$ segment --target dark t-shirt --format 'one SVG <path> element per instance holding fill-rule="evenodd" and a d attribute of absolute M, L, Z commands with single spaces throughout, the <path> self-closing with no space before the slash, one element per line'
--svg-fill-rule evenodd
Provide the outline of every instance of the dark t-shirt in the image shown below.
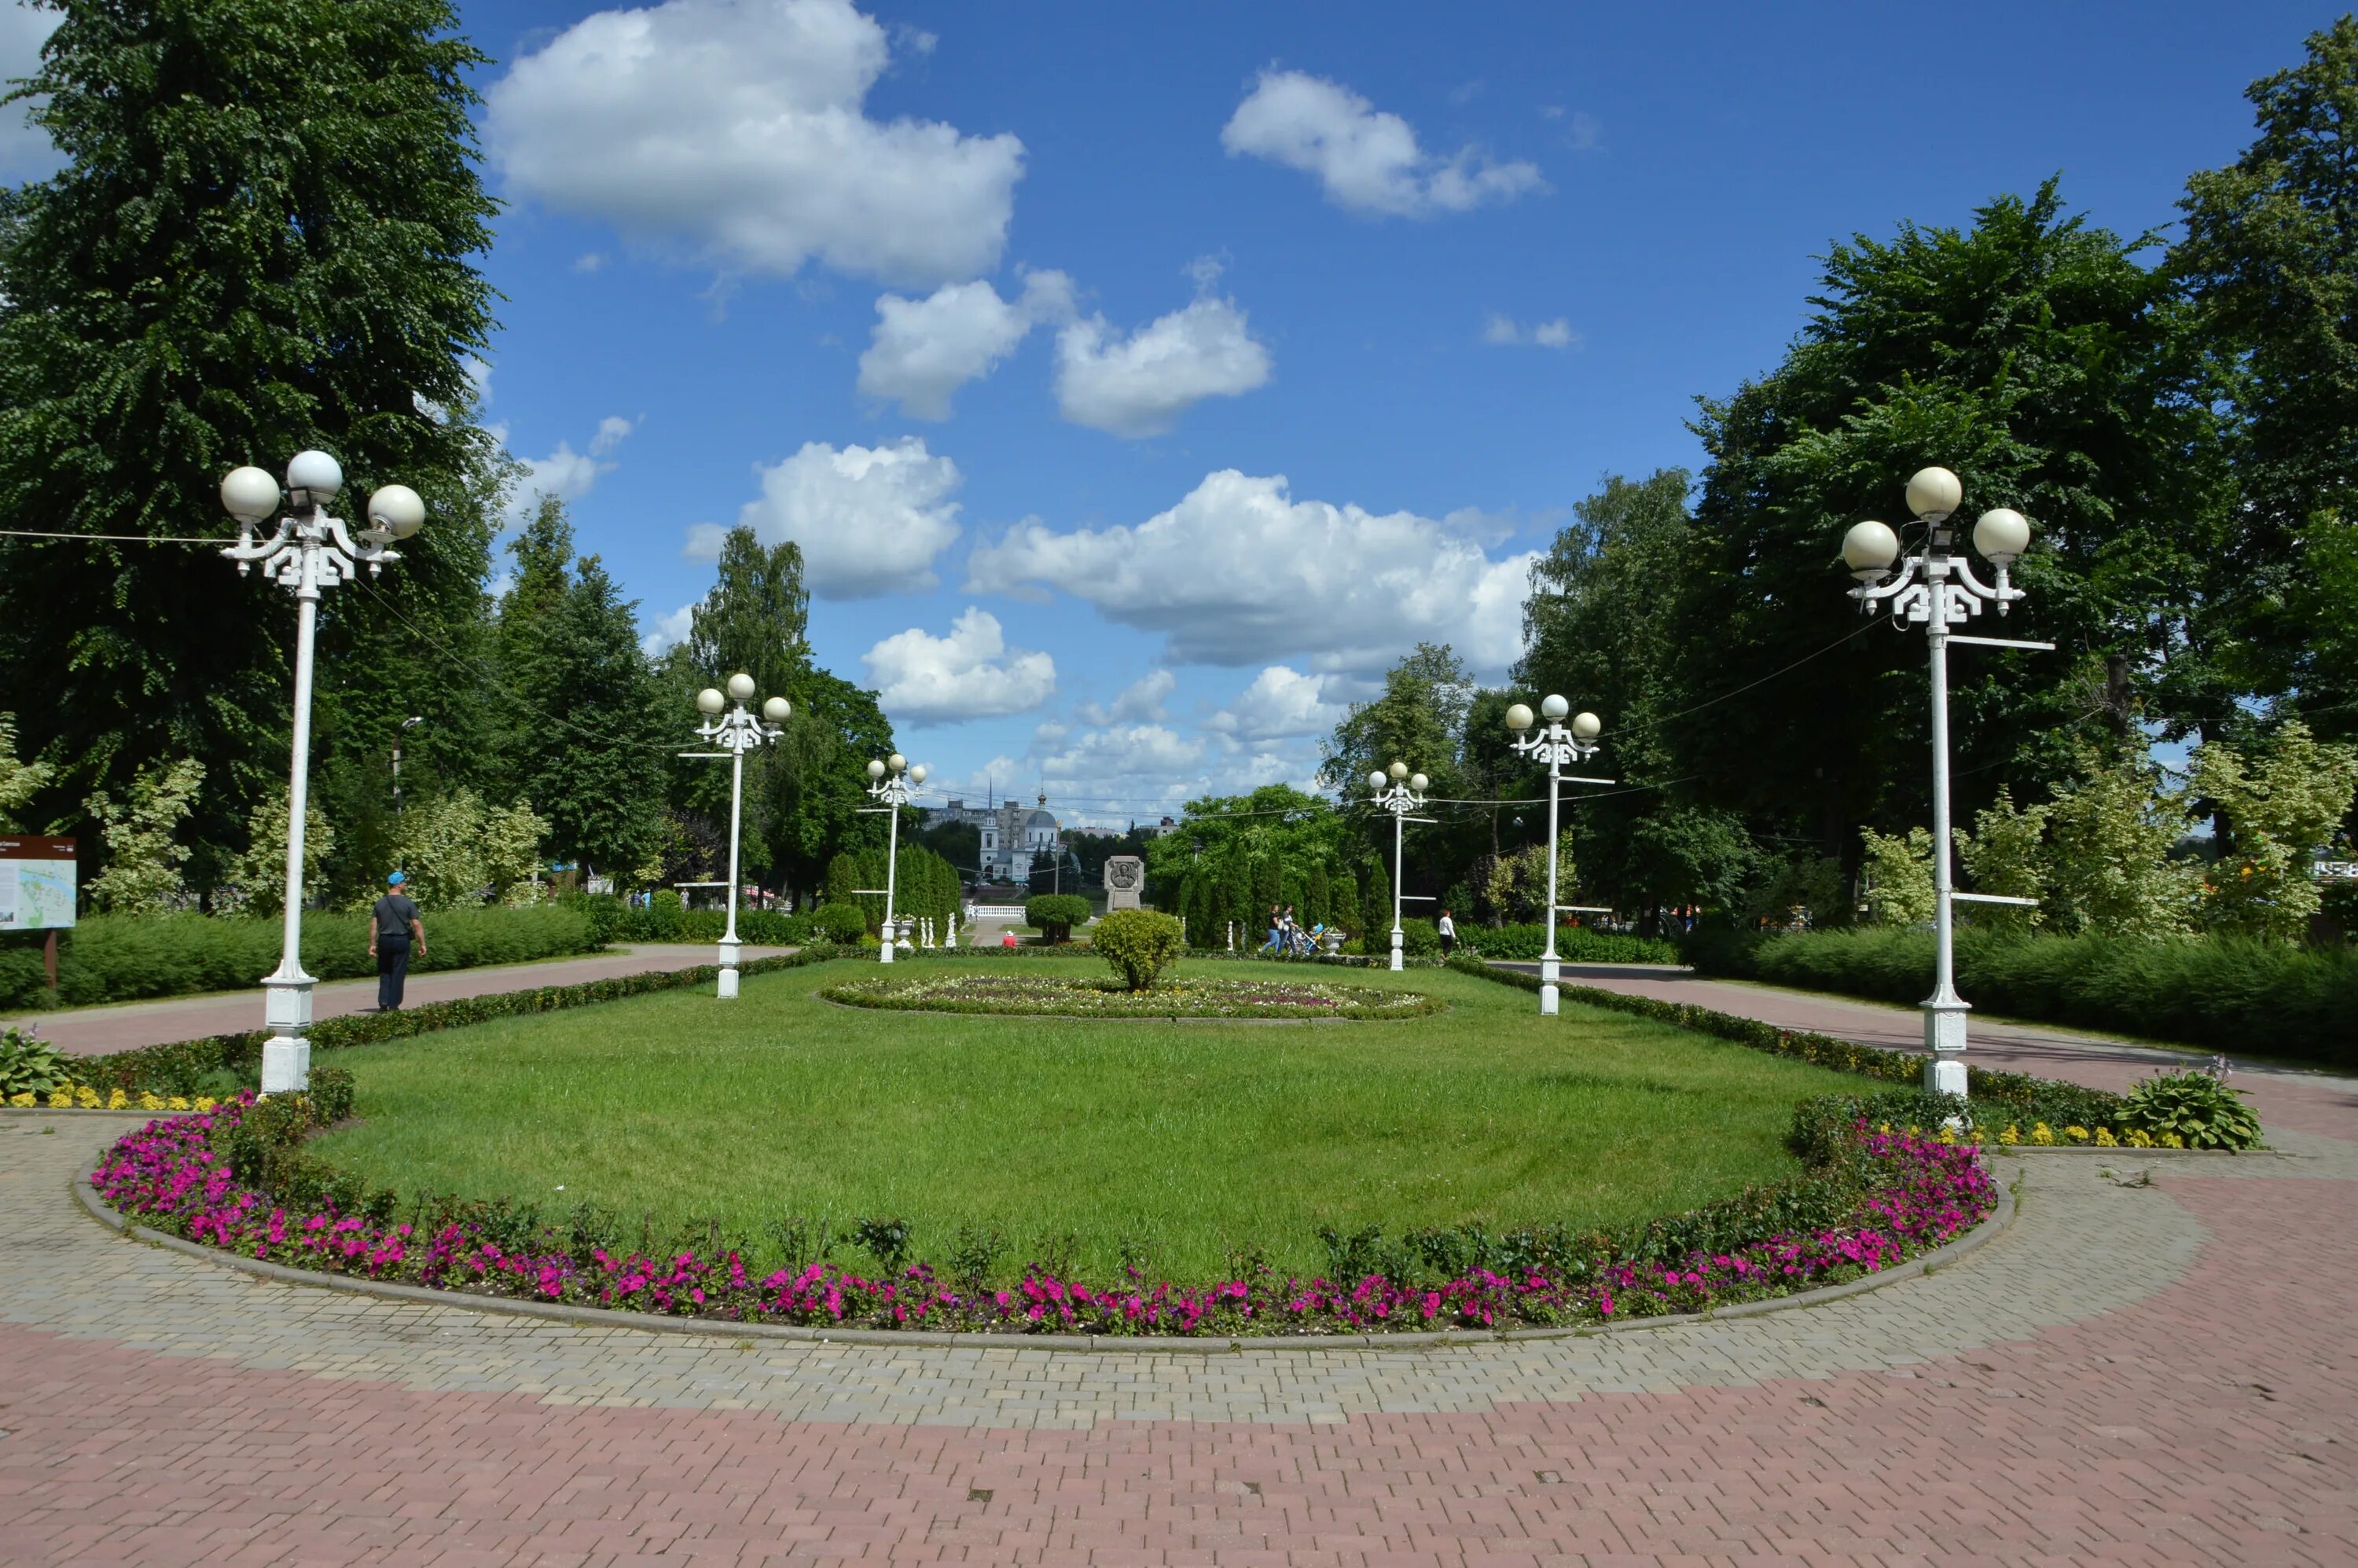
<path fill-rule="evenodd" d="M 397 937 L 406 940 L 410 937 L 410 923 L 417 919 L 419 912 L 414 902 L 404 894 L 391 892 L 375 902 L 373 913 L 375 928 L 380 939 Z"/>

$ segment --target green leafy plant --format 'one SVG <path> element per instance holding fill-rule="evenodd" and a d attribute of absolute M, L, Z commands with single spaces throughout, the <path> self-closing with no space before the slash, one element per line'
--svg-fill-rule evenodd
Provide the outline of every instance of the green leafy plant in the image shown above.
<path fill-rule="evenodd" d="M 1092 935 L 1092 946 L 1131 991 L 1151 990 L 1159 976 L 1175 961 L 1184 949 L 1183 929 L 1178 918 L 1153 911 L 1136 909 L 1112 912 L 1100 920 Z"/>
<path fill-rule="evenodd" d="M 2119 1118 L 2127 1127 L 2145 1131 L 2158 1141 L 2173 1134 L 2188 1148 L 2238 1151 L 2260 1146 L 2262 1130 L 2256 1116 L 2218 1072 L 2198 1070 L 2159 1075 L 2142 1082 L 2124 1098 Z"/>
<path fill-rule="evenodd" d="M 858 904 L 844 903 L 829 903 L 821 905 L 813 914 L 813 924 L 817 933 L 827 940 L 843 945 L 856 944 L 867 932 L 866 916 Z"/>
<path fill-rule="evenodd" d="M 28 1030 L 11 1025 L 0 1027 L 0 1098 L 23 1093 L 46 1094 L 70 1082 L 65 1057 L 56 1048 Z"/>
<path fill-rule="evenodd" d="M 1091 912 L 1087 899 L 1076 894 L 1050 894 L 1031 897 L 1024 905 L 1025 923 L 1041 931 L 1045 939 L 1051 942 L 1069 941 L 1071 928 L 1087 924 Z"/>

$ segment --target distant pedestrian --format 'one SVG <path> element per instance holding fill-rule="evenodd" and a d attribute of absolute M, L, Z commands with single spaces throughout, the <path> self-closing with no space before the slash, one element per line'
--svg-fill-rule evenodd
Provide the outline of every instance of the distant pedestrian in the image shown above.
<path fill-rule="evenodd" d="M 1456 935 L 1451 910 L 1444 908 L 1440 913 L 1437 925 L 1440 947 L 1444 959 L 1451 956 L 1455 944 Z"/>
<path fill-rule="evenodd" d="M 421 959 L 426 956 L 426 939 L 418 907 L 402 890 L 406 882 L 405 873 L 396 871 L 388 876 L 388 892 L 378 899 L 373 908 L 369 941 L 371 957 L 377 960 L 379 975 L 379 1011 L 395 1011 L 402 1006 L 406 972 L 413 953 Z"/>

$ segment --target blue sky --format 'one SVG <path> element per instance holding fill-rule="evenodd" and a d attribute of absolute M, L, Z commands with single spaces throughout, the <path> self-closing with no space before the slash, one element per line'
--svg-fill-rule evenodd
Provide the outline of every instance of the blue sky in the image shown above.
<path fill-rule="evenodd" d="M 882 690 L 905 749 L 955 789 L 1045 787 L 1068 819 L 1151 819 L 1194 795 L 1311 776 L 1319 733 L 1416 639 L 1447 640 L 1494 678 L 1515 655 L 1525 558 L 1602 475 L 1696 462 L 1692 405 L 1774 364 L 1802 318 L 1818 254 L 1836 236 L 1964 220 L 1974 204 L 2060 172 L 2071 204 L 2121 232 L 2169 225 L 2187 173 L 2232 159 L 2251 134 L 2245 83 L 2291 62 L 2332 10 L 2280 4 L 1678 6 L 876 5 L 827 0 L 676 0 L 638 11 L 478 2 L 464 25 L 500 64 L 485 75 L 487 180 L 508 204 L 486 272 L 506 297 L 483 410 L 626 585 L 655 640 L 709 584 L 712 530 L 743 522 L 803 542 L 814 568 L 813 639 L 822 663 Z M 39 30 L 20 13 L 0 29 L 0 64 L 17 73 Z M 0 129 L 0 163 L 22 175 L 40 150 Z M 1829 628 L 1850 608 L 1829 579 Z"/>

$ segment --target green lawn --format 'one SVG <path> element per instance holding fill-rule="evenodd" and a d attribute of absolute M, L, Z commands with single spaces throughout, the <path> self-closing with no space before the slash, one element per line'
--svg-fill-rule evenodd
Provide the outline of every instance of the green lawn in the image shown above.
<path fill-rule="evenodd" d="M 1780 1144 L 1795 1099 L 1858 1081 L 1655 1023 L 1567 1003 L 1560 1019 L 1541 1020 L 1532 995 L 1443 970 L 1352 973 L 1351 982 L 1418 989 L 1447 1000 L 1449 1012 L 1400 1022 L 1184 1024 L 874 1012 L 817 1000 L 817 988 L 877 966 L 848 961 L 750 978 L 736 1002 L 678 991 L 334 1054 L 357 1076 L 359 1124 L 321 1138 L 318 1152 L 395 1188 L 532 1200 L 558 1214 L 585 1199 L 665 1228 L 710 1217 L 752 1236 L 786 1216 L 845 1227 L 861 1217 L 906 1217 L 918 1257 L 941 1258 L 961 1226 L 1002 1229 L 1017 1263 L 1070 1236 L 1088 1273 L 1110 1278 L 1126 1253 L 1176 1279 L 1212 1274 L 1234 1249 L 1258 1246 L 1281 1268 L 1320 1265 L 1316 1227 L 1623 1223 L 1676 1210 L 1796 1170 Z M 1218 974 L 1304 976 L 1299 966 L 1219 964 Z"/>

